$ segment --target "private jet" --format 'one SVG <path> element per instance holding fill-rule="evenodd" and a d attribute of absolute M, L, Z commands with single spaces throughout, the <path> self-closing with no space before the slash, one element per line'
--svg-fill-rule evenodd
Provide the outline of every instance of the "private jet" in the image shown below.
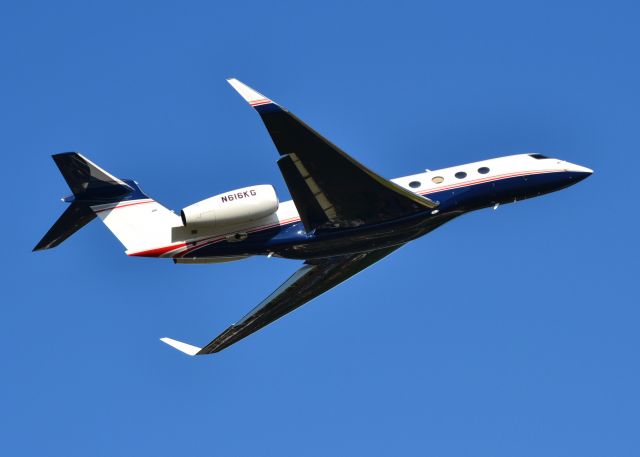
<path fill-rule="evenodd" d="M 279 153 L 277 164 L 293 200 L 280 202 L 273 186 L 266 184 L 248 186 L 217 195 L 187 206 L 176 214 L 145 194 L 135 180 L 117 178 L 77 152 L 56 154 L 52 157 L 73 194 L 63 198 L 68 207 L 33 250 L 37 251 L 54 248 L 98 216 L 124 246 L 128 256 L 170 259 L 177 264 L 210 264 L 239 260 L 258 255 L 303 261 L 302 266 L 276 290 L 241 319 L 201 348 L 166 337 L 160 340 L 189 355 L 201 355 L 219 352 L 343 282 L 415 239 L 466 213 L 535 197 L 571 186 L 591 175 L 591 169 L 537 153 L 518 154 L 424 172 L 389 180 L 358 162 L 286 109 L 236 79 L 228 79 L 229 84 L 258 112 Z"/>

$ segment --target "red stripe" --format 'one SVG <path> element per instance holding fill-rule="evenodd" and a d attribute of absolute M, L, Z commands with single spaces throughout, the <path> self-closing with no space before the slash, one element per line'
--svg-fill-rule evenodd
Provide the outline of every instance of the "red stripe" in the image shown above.
<path fill-rule="evenodd" d="M 132 206 L 149 203 L 153 203 L 156 202 L 152 200 L 150 201 L 138 202 L 127 204 L 106 208 L 94 210 L 95 213 L 123 208 L 126 207 Z"/>
<path fill-rule="evenodd" d="M 187 245 L 186 243 L 182 243 L 174 245 L 159 248 L 127 254 L 129 256 L 151 256 L 156 257 L 163 254 L 177 249 L 183 247 Z"/>

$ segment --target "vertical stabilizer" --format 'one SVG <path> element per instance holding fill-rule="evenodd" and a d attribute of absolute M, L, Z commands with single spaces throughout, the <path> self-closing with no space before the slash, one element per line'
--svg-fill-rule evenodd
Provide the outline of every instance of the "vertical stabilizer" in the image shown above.
<path fill-rule="evenodd" d="M 171 237 L 171 228 L 182 226 L 182 222 L 179 216 L 143 193 L 136 182 L 125 180 L 134 190 L 128 198 L 116 203 L 98 204 L 91 207 L 94 212 L 125 247 L 128 255 L 143 256 L 158 256 L 174 249 L 173 244 L 185 245 L 183 243 L 173 243 Z"/>

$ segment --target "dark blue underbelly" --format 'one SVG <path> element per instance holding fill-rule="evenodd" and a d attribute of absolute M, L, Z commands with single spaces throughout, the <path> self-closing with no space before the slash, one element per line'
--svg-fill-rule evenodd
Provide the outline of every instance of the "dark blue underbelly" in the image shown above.
<path fill-rule="evenodd" d="M 246 240 L 239 242 L 231 242 L 223 240 L 201 247 L 189 253 L 186 257 L 208 257 L 238 255 L 265 255 L 271 253 L 287 258 L 304 259 L 331 256 L 382 248 L 407 242 L 431 231 L 458 216 L 467 212 L 491 206 L 497 203 L 505 204 L 555 191 L 571 185 L 586 177 L 579 173 L 563 172 L 556 172 L 502 179 L 426 194 L 430 199 L 440 202 L 436 213 L 429 210 L 403 218 L 379 224 L 346 229 L 330 229 L 307 234 L 302 223 L 298 222 L 253 233 Z"/>

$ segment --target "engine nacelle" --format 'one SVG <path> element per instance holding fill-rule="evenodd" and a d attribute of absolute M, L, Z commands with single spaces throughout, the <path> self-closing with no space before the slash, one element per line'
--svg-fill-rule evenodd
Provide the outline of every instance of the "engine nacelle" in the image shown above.
<path fill-rule="evenodd" d="M 270 185 L 257 185 L 230 191 L 201 201 L 184 208 L 181 212 L 182 223 L 186 226 L 200 227 L 205 226 L 212 227 L 231 226 L 250 222 L 270 215 L 278 211 L 279 203 L 274 187 Z"/>

